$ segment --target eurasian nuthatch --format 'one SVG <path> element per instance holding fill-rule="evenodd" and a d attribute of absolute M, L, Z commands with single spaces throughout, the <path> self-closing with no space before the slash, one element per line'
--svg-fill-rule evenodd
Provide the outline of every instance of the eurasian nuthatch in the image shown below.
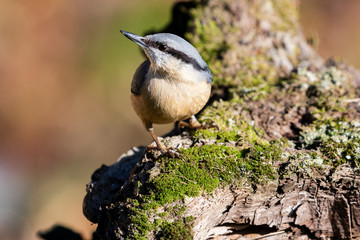
<path fill-rule="evenodd" d="M 200 111 L 206 104 L 210 96 L 212 77 L 210 70 L 197 51 L 191 44 L 182 38 L 173 34 L 167 33 L 159 33 L 142 37 L 132 33 L 121 30 L 121 33 L 141 47 L 148 59 L 143 62 L 138 68 L 135 73 L 131 85 L 131 96 L 133 108 L 142 121 L 156 143 L 158 148 L 162 154 L 169 154 L 169 150 L 164 148 L 157 139 L 153 129 L 153 124 L 166 124 L 190 118 L 190 124 L 187 126 L 195 128 L 201 125 L 196 119 L 194 115 Z"/>

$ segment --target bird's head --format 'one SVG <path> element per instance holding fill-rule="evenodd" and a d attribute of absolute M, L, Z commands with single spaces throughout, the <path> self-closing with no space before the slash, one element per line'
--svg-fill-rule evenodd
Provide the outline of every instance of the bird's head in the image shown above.
<path fill-rule="evenodd" d="M 178 72 L 185 68 L 187 72 L 191 71 L 195 74 L 200 74 L 205 75 L 206 80 L 210 83 L 213 80 L 209 69 L 207 65 L 203 60 L 197 50 L 188 42 L 182 38 L 176 35 L 168 33 L 160 33 L 151 35 L 147 35 L 143 37 L 132 33 L 121 30 L 121 33 L 141 47 L 147 56 L 151 63 L 151 67 L 156 71 L 171 72 Z"/>

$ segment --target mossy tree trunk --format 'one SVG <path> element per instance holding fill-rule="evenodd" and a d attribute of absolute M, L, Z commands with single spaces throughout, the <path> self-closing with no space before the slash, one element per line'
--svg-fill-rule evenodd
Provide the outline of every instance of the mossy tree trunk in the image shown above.
<path fill-rule="evenodd" d="M 353 239 L 360 236 L 360 176 L 359 172 L 360 154 L 360 113 L 359 96 L 360 74 L 353 68 L 331 60 L 323 61 L 307 43 L 302 34 L 298 19 L 298 0 L 209 0 L 175 4 L 172 22 L 165 31 L 184 36 L 197 48 L 211 69 L 214 79 L 212 98 L 208 105 L 199 115 L 201 121 L 216 124 L 220 130 L 214 129 L 192 131 L 176 129 L 162 140 L 167 146 L 178 147 L 187 160 L 161 157 L 156 152 L 143 154 L 144 148 L 134 148 L 122 156 L 118 162 L 111 166 L 103 166 L 94 173 L 84 201 L 84 214 L 91 221 L 99 225 L 94 238 L 107 239 Z"/>

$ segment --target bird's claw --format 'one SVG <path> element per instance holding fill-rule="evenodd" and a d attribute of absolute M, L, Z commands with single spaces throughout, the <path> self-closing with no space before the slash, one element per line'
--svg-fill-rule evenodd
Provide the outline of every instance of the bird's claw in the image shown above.
<path fill-rule="evenodd" d="M 167 155 L 172 158 L 183 158 L 181 159 L 186 160 L 186 158 L 181 154 L 174 149 L 173 148 L 169 148 L 164 151 L 162 151 L 160 152 L 164 155 Z"/>
<path fill-rule="evenodd" d="M 197 122 L 193 123 L 192 122 L 188 123 L 183 121 L 179 121 L 178 127 L 183 128 L 187 127 L 191 129 L 206 129 L 215 128 L 216 130 L 220 130 L 220 128 L 214 123 L 210 124 L 206 124 Z"/>
<path fill-rule="evenodd" d="M 185 160 L 187 159 L 184 156 L 178 152 L 173 148 L 167 148 L 155 146 L 148 146 L 145 150 L 145 155 L 146 157 L 146 153 L 152 151 L 160 151 L 161 155 L 165 155 L 170 157 L 173 158 L 181 158 Z"/>
<path fill-rule="evenodd" d="M 209 129 L 214 128 L 219 131 L 221 129 L 214 123 L 210 124 L 200 124 L 203 125 L 199 128 L 197 129 Z"/>

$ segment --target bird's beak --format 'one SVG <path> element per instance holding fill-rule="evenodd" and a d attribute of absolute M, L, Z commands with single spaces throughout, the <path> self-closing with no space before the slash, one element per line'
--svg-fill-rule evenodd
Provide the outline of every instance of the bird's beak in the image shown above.
<path fill-rule="evenodd" d="M 129 39 L 136 43 L 137 44 L 141 47 L 146 47 L 146 43 L 144 41 L 145 38 L 141 36 L 131 33 L 126 31 L 120 30 L 121 33 Z"/>

